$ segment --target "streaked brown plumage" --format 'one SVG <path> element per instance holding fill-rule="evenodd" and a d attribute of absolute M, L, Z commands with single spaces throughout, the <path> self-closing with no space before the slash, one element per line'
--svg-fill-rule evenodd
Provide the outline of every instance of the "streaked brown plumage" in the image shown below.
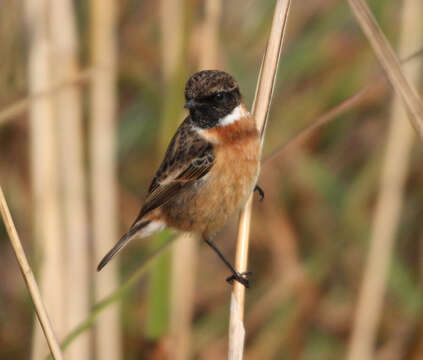
<path fill-rule="evenodd" d="M 185 91 L 186 106 L 191 113 L 180 126 L 171 141 L 161 164 L 149 188 L 148 194 L 139 214 L 130 229 L 98 265 L 98 271 L 128 242 L 135 237 L 146 237 L 167 227 L 201 234 L 204 240 L 212 247 L 231 269 L 233 273 L 231 280 L 235 279 L 248 287 L 248 280 L 236 271 L 211 242 L 213 235 L 225 224 L 229 217 L 241 208 L 255 187 L 259 170 L 260 148 L 259 134 L 254 120 L 244 106 L 237 82 L 229 74 L 215 70 L 198 72 L 188 80 Z"/>

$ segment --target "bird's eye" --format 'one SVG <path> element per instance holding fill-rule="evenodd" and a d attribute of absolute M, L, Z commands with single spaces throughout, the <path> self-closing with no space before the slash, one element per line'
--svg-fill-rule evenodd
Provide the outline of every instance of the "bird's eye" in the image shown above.
<path fill-rule="evenodd" d="M 224 99 L 225 95 L 225 93 L 223 92 L 219 92 L 215 95 L 215 99 L 220 101 Z"/>

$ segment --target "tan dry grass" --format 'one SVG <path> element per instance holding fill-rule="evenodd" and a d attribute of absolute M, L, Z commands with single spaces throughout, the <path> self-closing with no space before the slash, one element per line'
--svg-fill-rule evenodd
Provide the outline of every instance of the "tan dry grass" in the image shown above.
<path fill-rule="evenodd" d="M 170 309 L 169 325 L 171 337 L 171 349 L 169 357 L 176 360 L 185 360 L 191 358 L 192 321 L 194 310 L 195 285 L 198 251 L 198 240 L 193 234 L 180 234 L 172 246 L 170 282 L 170 290 L 171 294 L 169 303 Z M 161 7 L 162 49 L 162 59 L 163 79 L 167 88 L 172 88 L 172 83 L 175 83 L 178 72 L 185 72 L 184 60 L 186 60 L 186 55 L 184 51 L 185 45 L 188 41 L 187 22 L 187 2 L 179 0 L 161 0 Z M 162 152 L 165 144 L 167 145 L 169 130 L 162 129 L 166 139 L 162 138 Z M 178 111 L 173 121 L 179 121 L 184 115 Z M 170 96 L 176 95 L 169 93 Z M 161 125 L 166 126 L 165 122 Z"/>
<path fill-rule="evenodd" d="M 56 124 L 54 116 L 54 105 L 51 97 L 44 97 L 32 102 L 29 111 L 30 154 L 31 168 L 31 180 L 33 199 L 33 219 L 36 248 L 41 259 L 38 273 L 41 292 L 58 337 L 62 336 L 64 332 L 64 306 L 63 247 L 61 232 L 61 222 L 59 198 L 59 177 L 57 169 L 57 147 Z M 51 41 L 48 24 L 49 20 L 49 1 L 25 0 L 25 10 L 29 48 L 28 61 L 28 86 L 30 95 L 45 91 L 51 87 Z M 43 334 L 38 322 L 34 322 L 34 329 L 32 343 L 32 359 L 37 360 L 42 358 L 48 351 Z"/>
<path fill-rule="evenodd" d="M 386 151 L 380 183 L 380 190 L 374 215 L 370 243 L 370 247 L 360 291 L 348 356 L 348 360 L 369 360 L 374 358 L 374 347 L 376 342 L 378 326 L 382 316 L 384 296 L 386 292 L 388 273 L 400 218 L 406 181 L 409 165 L 409 160 L 413 136 L 413 131 L 407 120 L 407 114 L 404 109 L 400 99 L 397 95 L 392 105 L 390 129 L 388 134 Z M 403 6 L 402 25 L 399 54 L 404 55 L 421 45 L 423 38 L 421 30 L 421 15 L 423 11 L 423 3 L 419 0 L 405 0 Z M 403 70 L 409 81 L 416 83 L 420 76 L 421 70 L 421 62 L 405 65 Z"/>
<path fill-rule="evenodd" d="M 63 217 L 64 261 L 62 265 L 64 269 L 65 289 L 65 331 L 69 332 L 81 321 L 88 316 L 90 305 L 90 285 L 93 272 L 89 270 L 89 255 L 85 179 L 83 152 L 82 117 L 81 93 L 78 85 L 74 84 L 62 88 L 52 95 L 54 100 L 56 121 L 58 125 L 59 166 L 61 179 L 61 198 Z M 61 64 L 52 69 L 53 83 L 63 83 L 68 82 L 75 78 L 79 72 L 78 49 L 78 40 L 74 4 L 71 0 L 56 0 L 51 3 L 50 10 L 50 30 L 52 42 L 52 57 L 55 64 Z M 90 330 L 76 341 L 67 353 L 67 360 L 86 360 L 91 359 Z"/>
<path fill-rule="evenodd" d="M 222 7 L 222 0 L 207 0 L 205 3 L 205 15 L 201 30 L 201 50 L 200 58 L 199 62 L 201 70 L 208 69 L 217 69 L 219 64 L 218 60 L 219 58 L 219 24 L 221 19 Z"/>
<path fill-rule="evenodd" d="M 273 93 L 281 49 L 286 29 L 291 0 L 280 0 L 276 3 L 271 30 L 258 81 L 252 113 L 256 120 L 258 129 L 261 131 L 262 141 L 263 142 L 269 110 Z M 245 288 L 242 284 L 235 281 L 231 299 L 229 334 L 229 348 L 228 359 L 233 360 L 239 360 L 243 358 L 245 331 L 243 320 L 244 316 Z M 235 267 L 240 273 L 245 272 L 247 268 L 249 239 L 252 208 L 252 197 L 251 195 L 240 216 L 235 263 Z"/>
<path fill-rule="evenodd" d="M 348 0 L 349 3 L 357 20 L 368 39 L 374 51 L 394 89 L 399 96 L 408 112 L 410 121 L 422 141 L 423 139 L 423 104 L 415 88 L 406 77 L 403 72 L 399 61 L 369 8 L 363 0 Z"/>
<path fill-rule="evenodd" d="M 63 359 L 59 343 L 49 318 L 39 290 L 38 286 L 31 268 L 29 264 L 23 248 L 17 232 L 1 187 L 0 188 L 0 211 L 12 246 L 21 271 L 32 300 L 38 318 L 52 355 L 55 360 L 59 360 Z"/>
<path fill-rule="evenodd" d="M 59 91 L 69 86 L 73 86 L 78 84 L 83 83 L 90 79 L 93 72 L 93 69 L 88 69 L 81 71 L 72 78 L 64 82 L 57 83 L 43 91 L 39 91 L 32 93 L 28 96 L 14 102 L 0 111 L 0 126 L 5 125 L 9 121 L 13 119 L 22 114 L 30 108 L 31 104 L 40 99 L 50 96 Z"/>
<path fill-rule="evenodd" d="M 117 197 L 116 174 L 116 131 L 115 126 L 117 102 L 116 85 L 117 46 L 116 42 L 117 18 L 117 2 L 110 0 L 91 0 L 91 33 L 92 63 L 96 70 L 92 76 L 90 106 L 91 183 L 94 256 L 96 263 L 114 245 L 117 237 L 117 220 L 116 201 Z M 114 304 L 104 311 L 97 321 L 95 332 L 95 350 L 98 358 L 104 360 L 119 360 L 122 355 L 120 317 L 118 304 Z M 110 263 L 108 267 L 95 275 L 95 299 L 100 300 L 115 290 L 118 286 L 118 260 Z"/>
<path fill-rule="evenodd" d="M 194 301 L 196 278 L 198 262 L 199 237 L 192 234 L 182 234 L 177 240 L 173 246 L 171 283 L 172 287 L 171 316 L 170 323 L 172 338 L 172 357 L 176 360 L 185 360 L 191 357 L 192 320 L 194 311 Z M 218 26 L 220 19 L 222 4 L 221 0 L 207 0 L 204 5 L 205 7 L 205 14 L 201 29 L 200 57 L 199 66 L 200 70 L 218 68 L 218 40 L 219 28 Z M 174 35 L 167 34 L 168 42 Z M 164 21 L 163 15 L 162 11 L 162 21 Z M 181 41 L 180 48 L 183 48 Z M 173 17 L 173 13 L 169 14 Z M 167 27 L 163 26 L 163 30 Z"/>
<path fill-rule="evenodd" d="M 150 313 L 147 323 L 154 324 L 161 315 L 157 313 L 163 312 L 162 307 L 154 307 L 156 296 L 161 297 L 169 295 L 162 290 L 169 286 L 170 294 L 169 300 L 165 300 L 163 307 L 169 307 L 169 319 L 165 316 L 161 323 L 165 329 L 169 325 L 172 341 L 172 356 L 178 359 L 186 357 L 189 328 L 189 299 L 192 293 L 191 289 L 193 278 L 189 276 L 186 283 L 184 271 L 194 266 L 194 259 L 186 259 L 185 252 L 190 253 L 193 239 L 181 234 L 172 246 L 171 257 L 166 256 L 154 265 L 151 271 L 152 275 L 150 279 L 149 290 Z M 186 39 L 186 26 L 187 4 L 186 0 L 161 0 L 159 4 L 160 8 L 160 26 L 161 32 L 160 43 L 161 51 L 160 55 L 163 87 L 166 91 L 166 99 L 163 107 L 169 106 L 169 98 L 176 98 L 175 93 L 179 72 L 184 70 L 182 64 L 186 61 L 184 50 Z M 158 153 L 164 153 L 167 148 L 168 142 L 173 130 L 183 117 L 178 107 L 177 112 L 171 116 L 166 116 L 166 110 L 162 109 L 158 149 Z M 153 284 L 161 281 L 160 277 L 164 277 L 169 280 L 159 285 Z M 170 260 L 171 271 L 167 266 Z M 152 241 L 158 241 L 157 237 Z"/>

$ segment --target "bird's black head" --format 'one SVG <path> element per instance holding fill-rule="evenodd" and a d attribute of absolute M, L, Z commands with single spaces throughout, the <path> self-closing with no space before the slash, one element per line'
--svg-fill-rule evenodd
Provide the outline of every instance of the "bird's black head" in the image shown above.
<path fill-rule="evenodd" d="M 185 106 L 189 111 L 192 119 L 196 125 L 202 128 L 211 128 L 219 125 L 219 121 L 232 112 L 241 102 L 241 96 L 237 82 L 230 74 L 217 70 L 205 70 L 192 75 L 188 81 L 185 88 L 185 94 L 186 102 Z"/>

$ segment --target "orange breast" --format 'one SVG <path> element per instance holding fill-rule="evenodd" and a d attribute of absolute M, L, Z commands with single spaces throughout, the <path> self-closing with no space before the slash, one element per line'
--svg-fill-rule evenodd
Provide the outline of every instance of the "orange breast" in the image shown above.
<path fill-rule="evenodd" d="M 260 148 L 260 143 L 258 133 L 255 127 L 247 126 L 238 122 L 225 127 L 220 127 L 210 130 L 218 134 L 219 141 L 214 147 L 216 156 L 215 165 L 211 168 L 208 187 L 210 190 L 205 192 L 206 203 L 214 210 L 210 211 L 216 214 L 205 230 L 206 233 L 213 233 L 219 229 L 228 219 L 232 215 L 243 206 L 248 197 L 253 190 L 256 183 L 259 170 Z"/>
<path fill-rule="evenodd" d="M 256 184 L 259 169 L 260 149 L 260 142 L 259 135 L 252 118 L 248 116 L 226 126 L 203 130 L 201 134 L 213 143 L 215 158 L 214 164 L 210 171 L 196 184 L 187 188 L 163 207 L 163 211 L 168 225 L 184 231 L 194 231 L 209 237 L 215 233 L 226 223 L 230 216 L 234 215 L 244 204 Z"/>

